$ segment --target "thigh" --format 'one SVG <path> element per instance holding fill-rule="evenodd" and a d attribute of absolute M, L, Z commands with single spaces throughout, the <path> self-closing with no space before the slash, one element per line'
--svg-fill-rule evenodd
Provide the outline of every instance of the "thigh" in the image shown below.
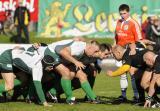
<path fill-rule="evenodd" d="M 68 78 L 72 75 L 70 75 L 70 71 L 67 67 L 62 64 L 59 64 L 59 65 L 55 67 L 56 71 L 58 71 L 59 74 L 64 77 Z"/>
<path fill-rule="evenodd" d="M 15 73 L 17 79 L 21 81 L 22 83 L 20 84 L 24 85 L 28 83 L 29 79 L 31 76 L 22 71 L 20 72 Z"/>
<path fill-rule="evenodd" d="M 78 72 L 77 70 L 76 77 L 77 78 L 79 79 L 81 83 L 87 80 L 87 76 L 86 73 L 85 73 L 81 70 L 79 70 Z"/>
<path fill-rule="evenodd" d="M 3 80 L 4 78 L 5 84 L 9 85 L 13 85 L 14 84 L 14 80 L 15 76 L 13 73 L 1 73 Z"/>
<path fill-rule="evenodd" d="M 141 84 L 145 85 L 148 84 L 148 86 L 152 78 L 152 71 L 145 71 L 142 77 Z M 146 87 L 147 87 L 147 86 L 146 85 Z"/>

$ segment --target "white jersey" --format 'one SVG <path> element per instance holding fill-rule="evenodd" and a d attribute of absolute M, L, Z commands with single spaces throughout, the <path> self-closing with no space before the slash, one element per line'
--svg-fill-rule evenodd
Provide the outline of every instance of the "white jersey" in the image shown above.
<path fill-rule="evenodd" d="M 81 41 L 75 41 L 70 39 L 68 40 L 64 40 L 50 44 L 49 46 L 48 44 L 48 47 L 52 53 L 53 52 L 59 54 L 60 50 L 64 48 L 65 47 L 69 47 L 71 51 L 71 56 L 76 57 L 74 58 L 78 58 L 81 57 L 84 53 L 84 51 L 86 47 L 86 43 Z"/>
<path fill-rule="evenodd" d="M 24 51 L 20 53 L 19 52 L 15 50 L 16 51 L 12 51 L 12 58 L 14 59 L 18 59 L 23 61 L 24 63 L 23 65 L 22 63 L 21 65 L 20 63 L 21 68 L 26 68 L 24 67 L 23 66 L 25 63 L 25 65 L 26 65 L 30 68 L 31 68 L 33 79 L 33 80 L 40 81 L 41 81 L 41 80 L 43 73 L 42 65 L 41 60 L 42 60 L 44 56 L 44 52 L 46 48 L 47 47 L 39 47 L 41 48 L 37 49 L 38 50 L 33 52 L 25 51 Z"/>
<path fill-rule="evenodd" d="M 71 55 L 74 57 L 78 58 L 82 57 L 82 56 L 84 53 L 86 47 L 86 43 L 81 41 L 75 41 L 74 43 L 70 45 Z"/>
<path fill-rule="evenodd" d="M 48 45 L 48 47 L 50 50 L 50 51 L 55 53 L 55 50 L 57 46 L 61 46 L 66 45 L 73 42 L 73 40 L 71 39 L 67 40 L 63 40 L 56 42 L 53 43 Z"/>

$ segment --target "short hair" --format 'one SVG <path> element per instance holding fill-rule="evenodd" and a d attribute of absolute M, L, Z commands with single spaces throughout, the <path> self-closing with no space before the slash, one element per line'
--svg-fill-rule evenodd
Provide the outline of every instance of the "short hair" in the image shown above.
<path fill-rule="evenodd" d="M 98 46 L 100 45 L 98 41 L 94 40 L 91 40 L 90 43 Z"/>
<path fill-rule="evenodd" d="M 144 53 L 146 54 L 143 55 L 143 59 L 147 59 L 146 58 L 152 59 L 152 56 L 153 58 L 156 54 L 152 51 L 148 51 Z"/>
<path fill-rule="evenodd" d="M 100 43 L 100 51 L 102 51 L 102 52 L 106 50 L 106 48 L 109 52 L 111 49 L 111 45 L 106 43 L 102 43 L 101 45 Z"/>
<path fill-rule="evenodd" d="M 125 48 L 119 45 L 115 45 L 117 46 L 112 47 L 112 52 L 120 51 L 121 52 L 123 50 L 125 50 Z"/>
<path fill-rule="evenodd" d="M 128 13 L 130 10 L 129 5 L 125 4 L 121 4 L 119 7 L 119 11 L 124 11 L 125 9 Z"/>

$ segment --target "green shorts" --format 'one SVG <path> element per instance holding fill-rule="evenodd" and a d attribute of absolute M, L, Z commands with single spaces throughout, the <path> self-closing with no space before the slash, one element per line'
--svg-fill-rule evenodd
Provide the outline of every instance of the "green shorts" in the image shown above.
<path fill-rule="evenodd" d="M 59 65 L 60 63 L 60 59 L 59 55 L 54 52 L 51 52 L 49 48 L 45 48 L 47 49 L 45 50 L 44 55 L 49 55 L 55 59 L 53 66 L 55 67 Z"/>
<path fill-rule="evenodd" d="M 17 68 L 29 74 L 32 74 L 32 69 L 28 66 L 27 65 L 27 64 L 23 62 L 20 58 L 17 58 L 13 59 L 13 65 Z"/>
<path fill-rule="evenodd" d="M 4 51 L 0 56 L 0 72 L 1 72 L 4 73 L 2 72 L 6 73 L 13 72 L 12 62 L 12 58 L 11 49 Z"/>

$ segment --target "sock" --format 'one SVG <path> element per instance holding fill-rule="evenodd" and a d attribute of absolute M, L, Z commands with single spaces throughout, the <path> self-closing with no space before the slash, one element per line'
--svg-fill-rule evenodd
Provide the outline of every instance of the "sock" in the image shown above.
<path fill-rule="evenodd" d="M 6 91 L 5 88 L 4 80 L 2 80 L 2 82 L 0 84 L 0 96 L 2 96 L 2 93 Z"/>
<path fill-rule="evenodd" d="M 61 84 L 67 99 L 67 100 L 71 100 L 72 96 L 72 89 L 71 84 L 71 80 L 61 78 Z"/>
<path fill-rule="evenodd" d="M 81 83 L 81 86 L 82 88 L 89 97 L 93 100 L 95 100 L 96 96 L 92 90 L 89 83 L 88 82 L 88 81 Z"/>
<path fill-rule="evenodd" d="M 88 76 L 88 81 L 92 89 L 93 89 L 93 88 L 95 81 L 95 77 L 93 76 Z M 87 95 L 85 96 L 89 99 L 92 99 Z"/>
<path fill-rule="evenodd" d="M 127 75 L 125 74 L 123 75 L 121 75 L 120 78 L 120 83 L 122 96 L 126 98 L 126 92 L 128 85 Z"/>
<path fill-rule="evenodd" d="M 121 92 L 123 97 L 126 98 L 126 92 L 127 88 L 121 88 Z"/>
<path fill-rule="evenodd" d="M 131 82 L 134 95 L 135 98 L 136 96 L 137 100 L 139 98 L 139 94 L 137 89 L 135 79 L 134 75 L 131 75 Z"/>
<path fill-rule="evenodd" d="M 56 89 L 55 88 L 52 88 L 52 90 L 51 88 L 49 92 L 53 95 L 56 96 Z"/>

